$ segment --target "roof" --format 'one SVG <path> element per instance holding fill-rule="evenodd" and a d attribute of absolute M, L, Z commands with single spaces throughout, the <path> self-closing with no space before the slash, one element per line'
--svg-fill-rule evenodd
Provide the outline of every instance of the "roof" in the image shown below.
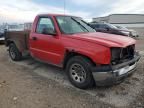
<path fill-rule="evenodd" d="M 69 16 L 76 17 L 78 16 L 74 16 L 65 14 L 54 14 L 48 13 L 46 14 L 39 14 L 36 16 Z"/>

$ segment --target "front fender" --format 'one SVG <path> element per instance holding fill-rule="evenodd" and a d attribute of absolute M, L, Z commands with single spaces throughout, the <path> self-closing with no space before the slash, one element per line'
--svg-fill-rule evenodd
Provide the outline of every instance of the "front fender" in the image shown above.
<path fill-rule="evenodd" d="M 102 46 L 101 47 L 99 46 L 98 48 L 92 49 L 88 48 L 90 49 L 84 48 L 68 48 L 70 51 L 75 52 L 79 54 L 83 55 L 89 58 L 96 64 L 110 64 L 111 55 L 110 50 L 109 48 Z"/>

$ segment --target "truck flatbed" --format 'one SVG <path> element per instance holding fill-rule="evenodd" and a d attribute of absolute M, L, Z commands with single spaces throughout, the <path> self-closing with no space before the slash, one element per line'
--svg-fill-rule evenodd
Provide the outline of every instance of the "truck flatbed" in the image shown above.
<path fill-rule="evenodd" d="M 30 31 L 7 31 L 5 34 L 6 46 L 7 46 L 11 43 L 9 42 L 14 42 L 19 50 L 19 51 L 24 52 L 28 51 L 29 47 L 28 48 L 29 44 L 28 43 Z"/>

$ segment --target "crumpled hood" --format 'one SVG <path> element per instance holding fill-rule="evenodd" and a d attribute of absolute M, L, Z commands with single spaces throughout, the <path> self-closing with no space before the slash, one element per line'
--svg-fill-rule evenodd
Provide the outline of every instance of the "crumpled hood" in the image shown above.
<path fill-rule="evenodd" d="M 104 33 L 94 32 L 96 33 L 81 33 L 72 35 L 76 38 L 80 38 L 79 39 L 92 42 L 102 45 L 109 47 L 125 47 L 136 43 L 136 40 L 133 39 L 129 37 L 118 35 L 116 35 Z"/>

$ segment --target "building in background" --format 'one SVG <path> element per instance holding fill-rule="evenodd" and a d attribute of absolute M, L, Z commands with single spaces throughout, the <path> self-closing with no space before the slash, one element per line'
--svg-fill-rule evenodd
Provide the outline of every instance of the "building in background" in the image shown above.
<path fill-rule="evenodd" d="M 118 25 L 121 26 L 129 28 L 127 29 L 132 29 L 136 31 L 138 31 L 136 32 L 140 35 L 138 36 L 143 36 L 144 38 L 144 14 L 114 14 L 107 16 L 103 17 L 93 18 L 93 22 L 105 22 L 110 23 L 114 25 Z"/>

